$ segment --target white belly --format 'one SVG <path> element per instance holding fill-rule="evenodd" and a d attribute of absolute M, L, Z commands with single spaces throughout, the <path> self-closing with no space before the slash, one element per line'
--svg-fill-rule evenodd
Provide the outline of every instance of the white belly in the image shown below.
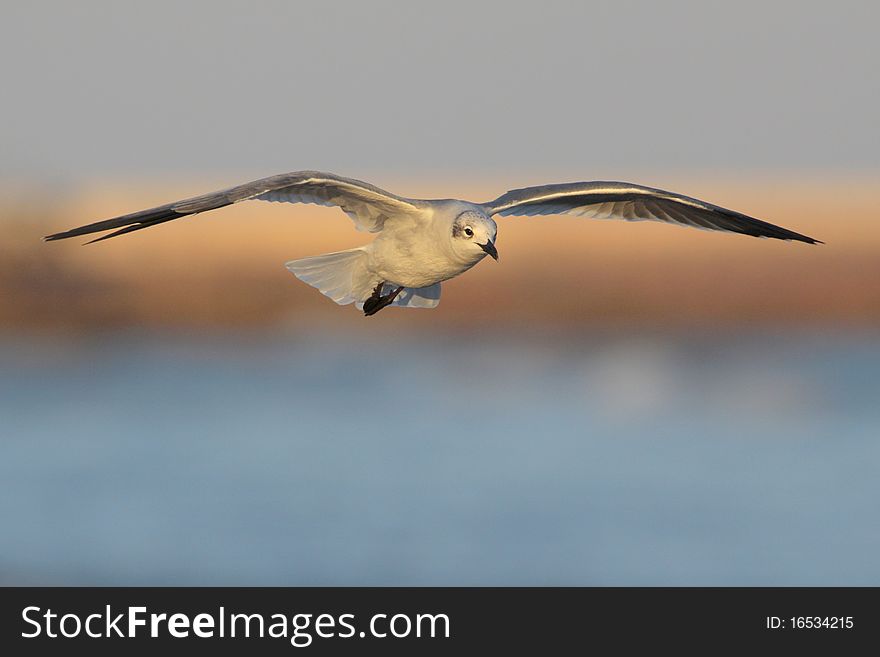
<path fill-rule="evenodd" d="M 417 235 L 414 239 L 376 239 L 371 245 L 371 268 L 381 280 L 397 285 L 416 288 L 425 287 L 450 279 L 468 270 L 480 260 L 465 262 L 452 258 L 427 239 L 419 239 Z"/>

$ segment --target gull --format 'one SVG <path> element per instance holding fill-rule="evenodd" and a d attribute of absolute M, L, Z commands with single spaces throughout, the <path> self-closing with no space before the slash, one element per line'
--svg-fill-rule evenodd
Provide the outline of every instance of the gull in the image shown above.
<path fill-rule="evenodd" d="M 353 221 L 357 230 L 378 234 L 370 244 L 348 250 L 292 260 L 285 266 L 298 278 L 341 305 L 354 303 L 368 317 L 389 306 L 432 308 L 439 303 L 441 283 L 469 270 L 488 255 L 498 261 L 496 216 L 574 215 L 588 218 L 633 221 L 651 220 L 703 229 L 815 244 L 819 240 L 688 196 L 624 182 L 581 182 L 545 185 L 511 190 L 490 202 L 478 203 L 455 199 L 420 200 L 395 195 L 365 182 L 324 172 L 300 171 L 271 176 L 222 190 L 82 226 L 45 237 L 46 242 L 113 230 L 91 243 L 248 200 L 339 206 Z"/>

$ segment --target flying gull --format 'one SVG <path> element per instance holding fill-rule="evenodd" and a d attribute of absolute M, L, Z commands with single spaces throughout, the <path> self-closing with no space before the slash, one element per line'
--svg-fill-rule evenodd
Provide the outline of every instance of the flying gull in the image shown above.
<path fill-rule="evenodd" d="M 496 242 L 497 226 L 492 216 L 524 216 L 565 214 L 598 219 L 651 220 L 705 229 L 815 244 L 818 240 L 748 216 L 686 196 L 649 187 L 619 182 L 580 182 L 548 185 L 511 190 L 491 202 L 475 203 L 455 199 L 423 200 L 401 197 L 364 182 L 322 172 L 304 171 L 276 175 L 215 192 L 75 228 L 45 237 L 50 241 L 113 230 L 94 242 L 248 200 L 314 204 L 340 207 L 353 221 L 357 230 L 378 234 L 370 244 L 348 250 L 294 260 L 285 265 L 296 276 L 341 305 L 353 303 L 368 316 L 388 306 L 432 308 L 439 303 L 441 282 L 462 274 L 488 255 L 498 261 Z"/>

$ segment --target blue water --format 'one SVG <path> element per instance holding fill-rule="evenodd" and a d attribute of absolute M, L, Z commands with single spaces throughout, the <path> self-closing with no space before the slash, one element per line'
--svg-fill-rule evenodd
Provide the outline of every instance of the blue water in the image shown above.
<path fill-rule="evenodd" d="M 170 584 L 301 585 L 309 584 L 880 585 L 880 337 L 849 334 L 591 334 L 579 338 L 533 335 L 498 337 L 470 332 L 419 336 L 107 335 L 75 340 L 0 338 L 0 584 Z"/>

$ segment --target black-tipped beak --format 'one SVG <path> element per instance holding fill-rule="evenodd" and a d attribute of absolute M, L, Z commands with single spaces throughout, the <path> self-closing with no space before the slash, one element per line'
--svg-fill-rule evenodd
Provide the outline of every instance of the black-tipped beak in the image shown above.
<path fill-rule="evenodd" d="M 499 259 L 498 253 L 496 248 L 493 242 L 490 240 L 483 244 L 478 244 L 480 248 L 493 258 L 494 260 L 498 261 Z"/>

